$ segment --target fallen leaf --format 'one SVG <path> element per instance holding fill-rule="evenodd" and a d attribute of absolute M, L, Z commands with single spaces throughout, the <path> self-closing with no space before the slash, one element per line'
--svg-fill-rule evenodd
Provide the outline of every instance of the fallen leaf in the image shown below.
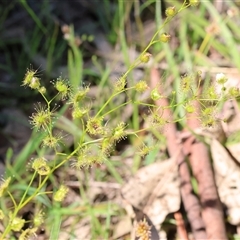
<path fill-rule="evenodd" d="M 133 178 L 130 179 L 129 182 L 124 185 L 121 192 L 124 199 L 134 207 L 138 209 L 142 210 L 142 212 L 148 216 L 155 226 L 157 226 L 163 222 L 167 214 L 179 210 L 180 204 L 180 197 L 179 186 L 178 171 L 176 161 L 174 158 L 168 160 L 157 162 L 139 169 Z"/>
<path fill-rule="evenodd" d="M 228 137 L 226 144 L 226 147 L 234 158 L 240 163 L 240 130 L 239 130 L 237 131 L 236 131 L 229 136 Z"/>
<path fill-rule="evenodd" d="M 228 145 L 227 148 L 234 158 L 240 163 L 240 143 L 235 143 L 237 144 Z"/>
<path fill-rule="evenodd" d="M 113 239 L 118 239 L 123 236 L 127 234 L 131 231 L 132 227 L 131 218 L 128 216 L 126 216 L 120 219 L 120 220 L 114 227 Z"/>
<path fill-rule="evenodd" d="M 213 165 L 215 173 L 215 177 L 219 195 L 222 202 L 227 208 L 228 220 L 231 224 L 236 225 L 240 224 L 240 181 L 239 183 L 240 175 L 240 169 L 238 165 L 224 147 L 215 139 L 213 139 L 210 146 L 213 161 Z"/>

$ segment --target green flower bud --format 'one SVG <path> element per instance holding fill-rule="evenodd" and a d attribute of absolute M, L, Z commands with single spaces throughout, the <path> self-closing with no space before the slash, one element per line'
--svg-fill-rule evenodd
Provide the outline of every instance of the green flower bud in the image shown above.
<path fill-rule="evenodd" d="M 43 211 L 40 210 L 40 211 L 36 213 L 33 219 L 34 226 L 37 227 L 41 226 L 42 223 L 43 225 L 44 221 L 44 215 L 45 215 Z"/>
<path fill-rule="evenodd" d="M 172 16 L 176 15 L 176 10 L 175 6 L 171 7 L 168 7 L 165 12 L 166 16 L 169 17 L 174 17 Z"/>
<path fill-rule="evenodd" d="M 171 37 L 169 34 L 165 33 L 163 33 L 162 35 L 161 33 L 160 40 L 161 42 L 166 43 L 170 41 Z"/>
<path fill-rule="evenodd" d="M 69 95 L 71 91 L 71 89 L 68 82 L 64 79 L 63 80 L 60 76 L 54 84 L 55 87 L 58 92 L 63 100 L 67 98 Z"/>
<path fill-rule="evenodd" d="M 29 82 L 29 87 L 33 89 L 39 89 L 40 85 L 40 79 L 36 77 L 33 77 L 31 80 L 30 84 Z"/>
<path fill-rule="evenodd" d="M 236 87 L 232 87 L 228 90 L 230 91 L 228 92 L 231 97 L 238 97 L 240 94 L 240 92 L 238 88 Z"/>
<path fill-rule="evenodd" d="M 69 190 L 66 186 L 63 185 L 62 184 L 57 192 L 56 191 L 53 197 L 54 200 L 58 202 L 62 202 L 64 199 L 66 195 Z"/>
<path fill-rule="evenodd" d="M 220 73 L 216 75 L 216 79 L 217 83 L 222 85 L 226 83 L 228 79 L 225 75 L 226 74 Z"/>
<path fill-rule="evenodd" d="M 149 60 L 151 56 L 151 54 L 149 53 L 145 53 L 140 56 L 140 61 L 144 63 L 150 62 L 149 61 Z"/>
<path fill-rule="evenodd" d="M 194 6 L 198 6 L 200 2 L 199 0 L 189 0 L 190 5 L 196 7 Z"/>
<path fill-rule="evenodd" d="M 12 212 L 9 213 L 10 223 L 10 228 L 12 231 L 16 231 L 16 232 L 20 231 L 23 227 L 25 223 L 25 220 L 21 218 L 17 217 L 14 217 Z"/>
<path fill-rule="evenodd" d="M 113 128 L 112 137 L 114 141 L 114 142 L 118 142 L 121 141 L 121 140 L 126 138 L 127 134 L 125 130 L 126 126 L 127 125 L 123 122 L 121 122 L 121 124 L 120 122 L 114 130 Z"/>
<path fill-rule="evenodd" d="M 37 71 L 29 70 L 27 70 L 27 71 L 24 78 L 22 86 L 29 86 L 31 83 L 33 78 L 34 78 Z"/>
<path fill-rule="evenodd" d="M 52 114 L 48 109 L 44 107 L 39 104 L 35 109 L 37 111 L 31 115 L 33 116 L 30 117 L 30 124 L 34 127 L 38 129 L 45 130 L 51 125 L 51 118 Z"/>
<path fill-rule="evenodd" d="M 37 158 L 33 161 L 32 166 L 32 168 L 40 175 L 48 175 L 50 172 L 50 168 L 47 164 L 46 159 L 42 157 L 38 158 Z"/>
<path fill-rule="evenodd" d="M 162 97 L 158 91 L 157 88 L 154 88 L 151 92 L 151 99 L 155 101 L 161 98 Z"/>
<path fill-rule="evenodd" d="M 46 88 L 42 86 L 42 87 L 39 88 L 41 89 L 37 90 L 42 94 L 44 95 L 46 92 Z"/>
<path fill-rule="evenodd" d="M 141 93 L 145 91 L 149 88 L 146 82 L 147 81 L 141 80 L 135 85 L 135 87 L 136 91 Z"/>
<path fill-rule="evenodd" d="M 189 104 L 186 106 L 185 107 L 186 111 L 189 113 L 193 113 L 195 110 L 194 106 Z"/>

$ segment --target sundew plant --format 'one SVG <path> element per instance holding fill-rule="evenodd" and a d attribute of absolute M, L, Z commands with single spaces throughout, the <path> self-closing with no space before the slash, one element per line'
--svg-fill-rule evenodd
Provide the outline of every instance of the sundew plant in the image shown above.
<path fill-rule="evenodd" d="M 147 64 L 154 56 L 149 53 L 150 47 L 157 43 L 167 44 L 172 37 L 163 31 L 165 26 L 177 15 L 188 7 L 195 7 L 199 4 L 199 0 L 184 1 L 179 9 L 173 6 L 166 9 L 166 19 L 156 32 L 147 46 L 125 72 L 115 82 L 107 101 L 97 110 L 92 108 L 88 94 L 91 86 L 81 86 L 77 88 L 71 85 L 67 79 L 60 77 L 52 82 L 57 94 L 49 100 L 46 87 L 42 83 L 36 70 L 28 69 L 24 78 L 22 85 L 38 92 L 44 100 L 40 103 L 36 104 L 35 111 L 30 117 L 30 123 L 37 134 L 43 134 L 41 146 L 55 155 L 50 159 L 46 156 L 39 156 L 30 160 L 28 174 L 31 174 L 31 179 L 26 189 L 15 196 L 15 193 L 9 192 L 9 186 L 15 182 L 14 176 L 8 176 L 1 182 L 0 193 L 1 198 L 8 197 L 12 201 L 0 211 L 0 218 L 3 223 L 4 228 L 1 234 L 1 239 L 7 239 L 11 236 L 18 236 L 18 239 L 28 239 L 32 236 L 37 236 L 37 232 L 45 222 L 44 208 L 40 203 L 36 203 L 37 196 L 48 195 L 54 204 L 62 202 L 70 189 L 63 183 L 57 186 L 57 190 L 46 190 L 48 182 L 54 172 L 65 165 L 78 170 L 102 164 L 109 159 L 117 143 L 129 136 L 136 137 L 143 131 L 159 130 L 168 125 L 172 120 L 162 116 L 166 109 L 175 109 L 180 106 L 186 114 L 180 117 L 174 116 L 174 123 L 180 122 L 184 124 L 186 118 L 197 117 L 204 127 L 213 127 L 220 121 L 226 120 L 217 117 L 223 103 L 230 99 L 238 98 L 240 93 L 237 87 L 226 88 L 227 77 L 221 73 L 216 75 L 215 84 L 204 88 L 204 82 L 200 72 L 185 74 L 181 80 L 181 89 L 173 90 L 166 96 L 160 89 L 160 84 L 151 89 L 146 81 L 141 80 L 132 85 L 128 81 L 128 74 L 140 64 Z M 58 109 L 55 104 L 62 100 L 67 105 L 71 113 L 71 120 L 81 126 L 82 133 L 74 148 L 70 153 L 63 152 L 61 148 L 64 136 L 54 131 L 57 120 Z M 126 121 L 113 121 L 112 113 L 130 104 L 147 109 L 148 113 L 144 120 L 148 122 L 145 129 L 132 130 Z M 31 222 L 27 222 L 21 214 L 21 210 L 30 203 L 38 205 L 37 210 L 32 217 Z M 138 153 L 145 156 L 153 149 L 143 143 Z M 114 106 L 114 101 L 121 93 L 127 96 L 126 101 L 119 105 Z M 167 98 L 170 104 L 166 106 L 157 106 L 154 102 L 162 98 Z M 196 110 L 193 103 L 197 101 L 201 107 L 199 115 L 195 115 Z M 140 95 L 145 92 L 149 94 L 145 101 L 140 100 Z M 180 92 L 183 97 L 181 101 L 177 101 L 177 96 Z M 110 102 L 113 107 L 109 110 Z"/>

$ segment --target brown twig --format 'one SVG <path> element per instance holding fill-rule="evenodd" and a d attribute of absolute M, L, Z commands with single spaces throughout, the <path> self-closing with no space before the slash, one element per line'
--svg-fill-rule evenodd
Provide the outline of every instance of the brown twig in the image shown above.
<path fill-rule="evenodd" d="M 188 240 L 188 236 L 185 226 L 183 218 L 181 212 L 175 212 L 174 215 L 174 217 L 176 221 L 178 235 L 180 239 L 184 240 Z"/>
<path fill-rule="evenodd" d="M 180 184 L 180 190 L 182 198 L 183 203 L 192 229 L 193 235 L 195 239 L 207 239 L 207 234 L 206 236 L 205 227 L 201 215 L 201 208 L 199 202 L 197 198 L 193 193 L 190 176 L 189 170 L 183 152 L 187 152 L 187 144 L 182 145 L 177 142 L 177 130 L 176 126 L 173 122 L 172 111 L 168 108 L 166 108 L 161 116 L 164 118 L 168 117 L 170 123 L 167 126 L 166 136 L 167 140 L 167 146 L 169 154 L 171 157 L 175 155 L 176 151 L 177 153 L 180 147 L 181 151 L 177 158 L 177 162 L 179 170 Z M 154 87 L 158 85 L 160 78 L 157 68 L 151 68 L 151 86 Z M 155 102 L 159 106 L 164 107 L 169 105 L 167 98 L 162 98 Z M 158 90 L 163 91 L 162 88 Z M 185 147 L 185 149 L 182 148 Z"/>
<path fill-rule="evenodd" d="M 184 207 L 187 213 L 188 219 L 190 223 L 193 235 L 195 240 L 202 239 L 207 239 L 207 235 L 205 227 L 205 224 L 202 218 L 201 211 L 201 207 L 198 199 L 193 192 L 193 190 L 191 182 L 191 177 L 190 175 L 188 166 L 185 160 L 185 156 L 183 154 L 182 157 L 178 159 L 179 169 L 179 173 L 181 184 L 180 189 Z M 190 151 L 190 146 L 188 146 L 192 143 L 193 139 L 192 138 L 188 138 L 184 143 L 183 147 L 185 152 L 186 153 Z"/>
<path fill-rule="evenodd" d="M 202 207 L 202 216 L 206 227 L 207 235 L 207 239 L 227 239 L 226 231 L 223 216 L 222 204 L 220 202 L 214 178 L 212 167 L 210 162 L 208 150 L 204 143 L 200 142 L 195 139 L 192 144 L 190 157 L 189 157 L 193 173 L 198 183 L 199 194 L 200 200 Z M 187 122 L 189 128 L 193 129 L 201 126 L 199 121 L 197 117 L 192 116 Z M 200 106 L 199 102 L 195 101 L 194 103 L 195 109 L 194 115 L 197 116 L 200 112 Z"/>

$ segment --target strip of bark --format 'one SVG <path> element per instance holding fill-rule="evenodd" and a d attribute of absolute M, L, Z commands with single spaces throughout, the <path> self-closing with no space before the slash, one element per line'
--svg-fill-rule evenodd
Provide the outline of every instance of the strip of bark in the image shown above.
<path fill-rule="evenodd" d="M 183 240 L 187 240 L 189 239 L 188 236 L 185 226 L 185 225 L 181 212 L 175 212 L 174 215 L 175 221 L 176 219 L 177 230 L 179 238 Z"/>
<path fill-rule="evenodd" d="M 206 227 L 207 235 L 207 239 L 228 239 L 226 233 L 222 205 L 219 198 L 212 168 L 207 147 L 204 143 L 200 142 L 196 138 L 191 147 L 191 153 L 189 158 L 191 165 L 193 173 L 198 183 L 199 196 L 202 207 L 202 217 Z M 197 116 L 201 115 L 200 114 L 200 103 L 194 100 L 193 104 L 195 108 L 195 111 L 187 121 L 188 127 L 192 129 L 197 128 L 202 126 Z"/>
<path fill-rule="evenodd" d="M 199 202 L 197 198 L 193 193 L 190 176 L 189 170 L 186 162 L 184 152 L 188 152 L 187 149 L 183 150 L 183 145 L 177 142 L 177 130 L 176 126 L 173 122 L 173 115 L 170 109 L 168 107 L 163 113 L 162 118 L 168 118 L 169 122 L 171 123 L 167 124 L 167 129 L 165 132 L 167 140 L 167 146 L 169 154 L 172 158 L 176 152 L 179 152 L 179 148 L 181 148 L 180 154 L 177 158 L 177 162 L 178 166 L 180 181 L 180 191 L 184 207 L 187 213 L 187 216 L 190 223 L 194 239 L 207 239 L 207 235 L 205 229 L 204 223 L 201 216 L 201 208 Z M 159 84 L 160 78 L 158 70 L 155 68 L 151 68 L 151 84 L 152 88 L 156 87 Z M 169 104 L 167 98 L 162 98 L 155 102 L 159 106 L 168 106 Z M 185 149 L 189 145 L 185 144 Z M 163 89 L 158 89 L 162 92 L 163 92 Z"/>

